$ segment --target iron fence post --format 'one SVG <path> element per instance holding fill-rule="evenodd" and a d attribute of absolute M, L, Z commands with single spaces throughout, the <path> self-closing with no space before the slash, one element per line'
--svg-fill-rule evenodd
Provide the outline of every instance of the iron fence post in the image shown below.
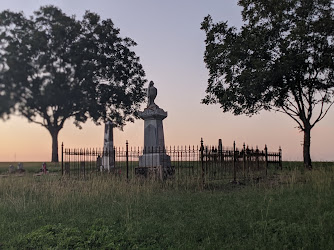
<path fill-rule="evenodd" d="M 236 182 L 236 147 L 235 142 L 234 140 L 233 147 L 233 173 L 234 177 L 232 178 L 234 178 L 234 182 Z"/>
<path fill-rule="evenodd" d="M 61 163 L 62 161 L 61 166 L 61 171 L 63 177 L 63 160 L 64 146 L 63 142 L 62 141 L 61 152 Z"/>
<path fill-rule="evenodd" d="M 129 158 L 128 160 L 129 156 L 128 151 L 128 142 L 126 139 L 126 164 L 127 178 L 127 182 L 129 178 L 129 160 L 128 162 Z"/>
<path fill-rule="evenodd" d="M 71 164 L 70 166 L 71 162 L 71 151 L 72 150 L 68 149 L 68 156 L 69 154 L 68 158 L 69 160 L 68 167 L 69 165 L 68 170 L 68 175 L 70 178 L 71 174 L 70 175 L 71 168 Z"/>
<path fill-rule="evenodd" d="M 86 151 L 87 150 L 83 149 L 84 150 L 83 154 L 84 152 L 84 178 L 86 178 Z"/>
<path fill-rule="evenodd" d="M 279 147 L 279 164 L 281 171 L 282 169 L 282 150 L 280 145 Z"/>
<path fill-rule="evenodd" d="M 201 142 L 200 153 L 201 151 L 200 155 L 201 159 L 202 177 L 202 188 L 204 188 L 205 184 L 205 177 L 204 162 L 204 157 L 203 150 L 204 152 L 203 138 L 201 138 Z"/>
<path fill-rule="evenodd" d="M 245 175 L 246 161 L 246 151 L 245 142 L 243 145 L 243 174 L 244 180 L 246 178 Z"/>
<path fill-rule="evenodd" d="M 267 145 L 265 145 L 265 161 L 266 175 L 267 176 L 268 162 L 268 152 Z"/>
<path fill-rule="evenodd" d="M 255 153 L 256 159 L 256 161 L 258 172 L 260 169 L 259 154 L 259 150 L 257 145 L 256 148 Z"/>

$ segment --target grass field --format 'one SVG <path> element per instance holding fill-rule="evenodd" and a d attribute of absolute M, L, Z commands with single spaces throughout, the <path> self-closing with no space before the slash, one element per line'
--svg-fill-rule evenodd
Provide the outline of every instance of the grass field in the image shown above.
<path fill-rule="evenodd" d="M 97 176 L 89 180 L 64 179 L 59 175 L 32 176 L 39 170 L 41 163 L 23 163 L 27 173 L 23 177 L 11 176 L 0 178 L 0 249 L 41 249 L 45 248 L 60 249 L 229 249 L 283 249 L 334 249 L 334 163 L 317 163 L 313 171 L 305 171 L 300 163 L 285 163 L 283 171 L 271 175 L 266 179 L 237 186 L 227 181 L 213 183 L 202 190 L 197 180 L 182 182 L 169 181 L 163 182 L 133 179 L 128 183 L 122 179 L 105 176 Z M 0 163 L 0 171 L 8 169 L 9 163 Z M 58 169 L 49 163 L 47 168 Z"/>

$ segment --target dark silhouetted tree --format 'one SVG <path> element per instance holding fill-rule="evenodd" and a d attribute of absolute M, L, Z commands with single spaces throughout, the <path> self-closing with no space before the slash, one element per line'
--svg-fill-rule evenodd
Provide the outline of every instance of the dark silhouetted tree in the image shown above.
<path fill-rule="evenodd" d="M 97 124 L 110 119 L 118 126 L 122 126 L 128 121 L 133 121 L 137 116 L 137 112 L 145 97 L 144 85 L 145 81 L 145 74 L 137 56 L 130 48 L 137 44 L 129 38 L 122 38 L 119 31 L 110 19 L 101 20 L 99 15 L 87 11 L 81 20 L 76 20 L 74 16 L 68 16 L 55 6 L 45 6 L 36 11 L 33 16 L 27 18 L 21 13 L 14 13 L 10 11 L 3 11 L 0 15 L 0 88 L 0 96 L 3 107 L 2 113 L 7 114 L 15 104 L 15 110 L 31 122 L 39 124 L 47 129 L 52 137 L 52 162 L 58 162 L 58 134 L 67 119 L 74 118 L 75 125 L 79 127 L 90 118 Z"/>
<path fill-rule="evenodd" d="M 224 112 L 232 111 L 236 115 L 244 114 L 249 115 L 255 114 L 262 110 L 273 110 L 285 113 L 297 123 L 300 130 L 304 133 L 303 155 L 305 167 L 311 168 L 310 146 L 311 138 L 311 130 L 318 122 L 324 118 L 333 103 L 334 95 L 333 68 L 334 37 L 333 2 L 329 0 L 239 0 L 238 4 L 243 8 L 242 13 L 244 24 L 240 29 L 228 26 L 227 22 L 213 23 L 212 18 L 208 15 L 202 23 L 201 29 L 206 32 L 206 48 L 204 60 L 209 71 L 209 78 L 205 97 L 201 102 L 205 104 L 220 104 Z"/>

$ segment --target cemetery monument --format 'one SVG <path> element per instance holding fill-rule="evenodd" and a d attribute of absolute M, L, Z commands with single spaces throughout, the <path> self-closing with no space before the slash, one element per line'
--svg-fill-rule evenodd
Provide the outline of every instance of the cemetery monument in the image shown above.
<path fill-rule="evenodd" d="M 102 160 L 102 165 L 104 170 L 111 171 L 112 167 L 113 169 L 115 165 L 114 157 L 114 153 L 113 136 L 113 125 L 111 121 L 107 121 L 105 124 L 104 141 L 103 153 Z"/>
<path fill-rule="evenodd" d="M 154 101 L 157 95 L 157 90 L 154 86 L 153 80 L 151 81 L 147 90 L 147 94 L 148 100 L 147 107 L 141 112 L 139 112 L 139 117 L 144 120 L 144 146 L 143 155 L 139 157 L 139 169 L 143 170 L 144 169 L 148 172 L 153 172 L 158 174 L 161 179 L 166 177 L 166 173 L 170 171 L 171 167 L 171 163 L 170 156 L 166 154 L 165 149 L 164 134 L 163 125 L 163 121 L 167 116 L 167 112 L 160 108 Z"/>

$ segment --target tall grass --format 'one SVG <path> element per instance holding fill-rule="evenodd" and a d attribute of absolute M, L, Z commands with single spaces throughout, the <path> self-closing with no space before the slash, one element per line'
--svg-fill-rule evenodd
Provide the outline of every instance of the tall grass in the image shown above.
<path fill-rule="evenodd" d="M 312 171 L 302 171 L 298 168 L 276 172 L 266 179 L 250 182 L 245 185 L 236 185 L 227 181 L 207 185 L 206 189 L 201 189 L 198 179 L 160 182 L 151 180 L 134 179 L 127 182 L 123 179 L 109 175 L 95 176 L 88 180 L 68 179 L 50 175 L 36 177 L 29 174 L 23 177 L 10 176 L 0 179 L 0 248 L 13 248 L 40 249 L 44 248 L 67 249 L 75 248 L 154 249 L 197 249 L 256 248 L 267 249 L 284 248 L 329 249 L 334 247 L 334 167 L 320 166 Z"/>

